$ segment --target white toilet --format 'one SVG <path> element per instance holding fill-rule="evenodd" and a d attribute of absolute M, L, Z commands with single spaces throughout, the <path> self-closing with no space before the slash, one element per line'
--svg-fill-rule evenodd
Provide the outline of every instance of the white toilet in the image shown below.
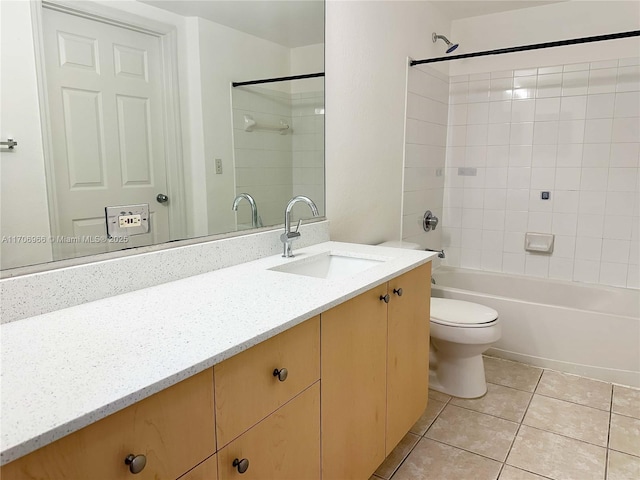
<path fill-rule="evenodd" d="M 459 300 L 431 297 L 430 331 L 431 345 L 430 353 L 429 388 L 450 395 L 462 398 L 475 398 L 483 396 L 487 390 L 482 353 L 501 338 L 501 326 L 496 311 L 483 305 Z M 418 244 L 393 241 L 381 244 L 381 246 L 412 249 L 422 249 Z"/>

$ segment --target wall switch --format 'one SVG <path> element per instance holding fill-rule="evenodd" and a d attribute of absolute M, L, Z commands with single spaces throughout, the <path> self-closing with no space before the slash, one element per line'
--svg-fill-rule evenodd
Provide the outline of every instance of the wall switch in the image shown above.
<path fill-rule="evenodd" d="M 107 232 L 108 238 L 126 237 L 148 233 L 150 228 L 149 204 L 139 204 L 135 205 L 111 206 L 105 208 L 105 212 Z"/>
<path fill-rule="evenodd" d="M 222 160 L 220 159 L 215 159 L 215 168 L 216 174 L 221 174 L 223 173 L 222 166 Z"/>

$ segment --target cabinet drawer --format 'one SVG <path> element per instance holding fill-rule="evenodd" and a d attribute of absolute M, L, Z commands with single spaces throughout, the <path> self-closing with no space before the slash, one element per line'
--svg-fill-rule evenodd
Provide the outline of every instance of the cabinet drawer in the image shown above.
<path fill-rule="evenodd" d="M 177 480 L 218 480 L 217 465 L 217 456 L 214 454 L 206 460 L 194 468 L 184 475 Z"/>
<path fill-rule="evenodd" d="M 320 381 L 309 388 L 218 452 L 218 464 L 219 480 L 249 480 L 254 479 L 269 480 L 320 480 Z M 233 464 L 235 459 L 248 462 L 248 469 L 241 475 Z"/>
<path fill-rule="evenodd" d="M 176 479 L 215 452 L 212 369 L 208 369 L 148 398 L 2 467 L 1 477 L 13 480 L 65 480 L 89 479 L 94 480 L 129 480 L 133 477 L 124 461 L 129 454 L 146 456 L 146 466 L 135 478 L 140 480 L 149 479 Z"/>
<path fill-rule="evenodd" d="M 224 446 L 281 406 L 320 378 L 320 348 L 319 317 L 315 317 L 303 323 L 214 366 L 215 388 L 215 401 L 218 449 Z M 282 382 L 274 373 L 275 369 L 287 369 L 287 377 Z"/>

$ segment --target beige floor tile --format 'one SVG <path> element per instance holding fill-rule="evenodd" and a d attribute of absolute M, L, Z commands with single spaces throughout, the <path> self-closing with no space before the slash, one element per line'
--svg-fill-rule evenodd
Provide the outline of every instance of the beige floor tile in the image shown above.
<path fill-rule="evenodd" d="M 484 361 L 485 373 L 487 382 L 509 387 L 530 392 L 534 391 L 543 370 L 539 368 L 526 365 L 519 363 L 492 357 L 484 357 Z"/>
<path fill-rule="evenodd" d="M 606 448 L 607 444 L 609 425 L 609 412 L 557 399 L 535 394 L 527 411 L 523 424 L 601 446 Z"/>
<path fill-rule="evenodd" d="M 609 447 L 614 450 L 637 456 L 640 456 L 640 419 L 637 419 L 616 414 L 612 414 L 611 421 Z"/>
<path fill-rule="evenodd" d="M 610 449 L 609 454 L 607 474 L 607 480 L 637 480 L 640 476 L 640 457 L 633 456 L 611 450 Z"/>
<path fill-rule="evenodd" d="M 413 433 L 419 435 L 423 435 L 427 430 L 446 405 L 447 403 L 436 400 L 429 398 L 427 407 L 424 412 L 418 420 L 409 431 Z"/>
<path fill-rule="evenodd" d="M 546 480 L 545 477 L 540 476 L 508 465 L 504 465 L 503 469 L 499 477 L 499 480 Z"/>
<path fill-rule="evenodd" d="M 510 448 L 518 428 L 518 424 L 513 422 L 476 412 L 452 405 L 448 405 L 439 416 L 425 435 L 426 437 L 500 461 L 504 461 Z"/>
<path fill-rule="evenodd" d="M 520 429 L 507 460 L 507 464 L 541 475 L 556 479 L 599 480 L 604 479 L 606 453 L 606 449 L 601 447 L 523 425 Z"/>
<path fill-rule="evenodd" d="M 612 411 L 615 413 L 640 419 L 640 390 L 622 387 L 615 385 L 613 387 L 613 400 Z"/>
<path fill-rule="evenodd" d="M 526 410 L 533 394 L 495 384 L 487 383 L 488 390 L 486 395 L 478 399 L 467 399 L 453 398 L 450 403 L 459 406 L 472 410 L 492 415 L 516 422 L 520 422 L 524 416 Z"/>
<path fill-rule="evenodd" d="M 449 401 L 452 397 L 446 394 L 433 390 L 430 389 L 428 393 L 429 398 L 432 399 L 440 401 L 445 403 Z"/>
<path fill-rule="evenodd" d="M 559 399 L 608 411 L 610 410 L 611 400 L 611 384 L 578 376 L 547 370 L 545 370 L 541 378 L 535 393 Z"/>
<path fill-rule="evenodd" d="M 493 460 L 431 440 L 423 438 L 418 444 L 393 476 L 391 480 L 496 480 L 500 470 L 501 464 Z"/>
<path fill-rule="evenodd" d="M 408 433 L 387 457 L 374 473 L 377 476 L 387 480 L 390 479 L 395 471 L 420 439 L 420 436 Z"/>

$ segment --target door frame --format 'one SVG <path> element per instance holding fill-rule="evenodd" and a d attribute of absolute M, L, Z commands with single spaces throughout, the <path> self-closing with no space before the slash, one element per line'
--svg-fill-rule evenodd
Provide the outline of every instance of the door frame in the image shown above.
<path fill-rule="evenodd" d="M 170 240 L 185 239 L 187 230 L 183 160 L 182 129 L 180 111 L 177 61 L 177 30 L 175 26 L 162 23 L 93 2 L 70 2 L 66 0 L 38 0 L 30 2 L 34 43 L 37 83 L 43 145 L 43 150 L 51 233 L 53 237 L 61 234 L 60 219 L 58 214 L 54 163 L 44 47 L 43 24 L 42 10 L 46 8 L 68 14 L 147 34 L 158 38 L 160 42 L 163 87 L 162 92 L 162 106 L 165 118 L 163 128 L 167 185 L 167 193 L 170 199 L 169 206 L 169 230 Z M 57 243 L 52 243 L 53 260 L 60 260 L 56 247 Z"/>

